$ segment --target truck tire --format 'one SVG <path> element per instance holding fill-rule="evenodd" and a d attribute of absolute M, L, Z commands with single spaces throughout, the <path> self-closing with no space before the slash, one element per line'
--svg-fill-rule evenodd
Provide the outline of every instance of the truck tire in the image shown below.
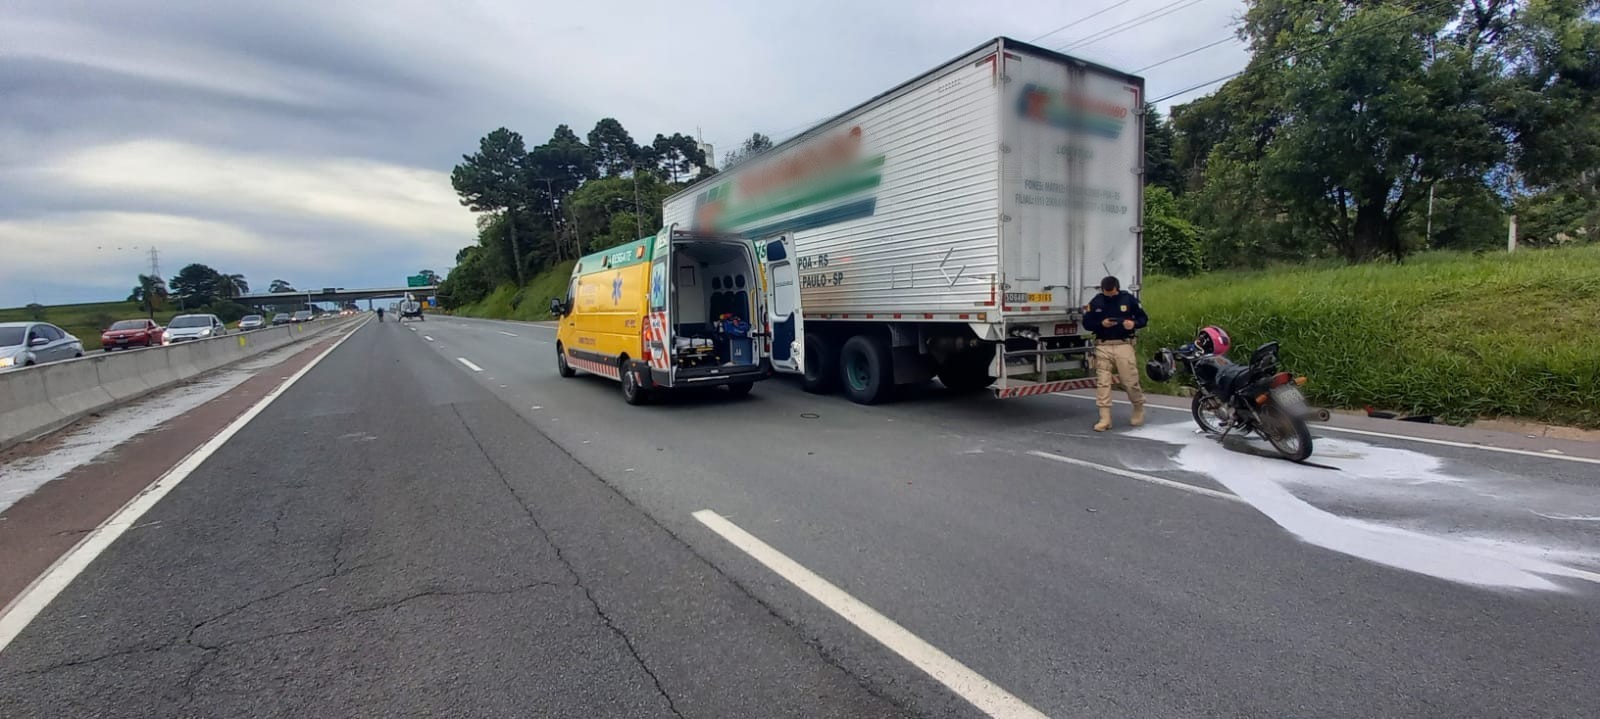
<path fill-rule="evenodd" d="M 576 371 L 569 365 L 563 345 L 558 342 L 556 347 L 557 355 L 557 368 L 559 377 L 570 378 L 576 376 Z"/>
<path fill-rule="evenodd" d="M 985 345 L 978 348 L 970 349 L 949 357 L 937 368 L 937 376 L 946 389 L 952 392 L 961 393 L 975 392 L 986 388 L 994 382 L 995 378 L 987 373 L 994 356 L 994 347 Z"/>
<path fill-rule="evenodd" d="M 804 369 L 802 388 L 806 392 L 816 394 L 825 394 L 831 392 L 837 384 L 839 364 L 835 345 L 826 337 L 820 334 L 807 332 L 804 340 L 805 346 Z"/>
<path fill-rule="evenodd" d="M 855 403 L 870 405 L 888 400 L 892 395 L 894 388 L 891 350 L 886 339 L 878 336 L 856 335 L 845 342 L 840 352 L 839 373 L 846 396 Z"/>

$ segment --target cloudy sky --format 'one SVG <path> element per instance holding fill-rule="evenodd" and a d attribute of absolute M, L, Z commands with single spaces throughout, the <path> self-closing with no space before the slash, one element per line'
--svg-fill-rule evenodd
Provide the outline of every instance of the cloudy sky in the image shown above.
<path fill-rule="evenodd" d="M 473 216 L 459 206 L 447 180 L 450 168 L 490 129 L 507 125 L 538 145 L 562 122 L 584 135 L 600 117 L 615 116 L 638 139 L 697 130 L 721 152 L 756 129 L 781 139 L 1000 34 L 1133 71 L 1230 35 L 1242 0 L 1097 0 L 1083 2 L 905 0 L 781 2 L 586 2 L 278 0 L 262 2 L 199 0 L 5 0 L 0 3 L 0 306 L 121 299 L 148 265 L 147 248 L 158 247 L 164 277 L 193 261 L 245 276 L 258 288 L 279 277 L 300 287 L 397 285 L 418 269 L 448 270 L 457 249 L 473 240 Z M 1240 69 L 1247 56 L 1239 43 L 1229 42 L 1144 72 L 1152 98 Z M 1038 36 L 1102 10 L 1106 11 L 1046 37 Z M 1092 34 L 1121 26 L 1127 30 L 1095 41 Z"/>

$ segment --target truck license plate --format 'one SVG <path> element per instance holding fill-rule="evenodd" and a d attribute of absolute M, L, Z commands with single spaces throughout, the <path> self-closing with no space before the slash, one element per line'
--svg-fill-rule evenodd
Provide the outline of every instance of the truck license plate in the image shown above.
<path fill-rule="evenodd" d="M 1075 323 L 1059 323 L 1055 325 L 1054 335 L 1059 336 L 1076 335 L 1078 332 L 1078 325 Z"/>
<path fill-rule="evenodd" d="M 1049 304 L 1052 300 L 1052 293 L 1045 292 L 1047 293 L 1029 293 L 1027 296 L 1027 301 L 1031 303 L 1044 303 Z"/>

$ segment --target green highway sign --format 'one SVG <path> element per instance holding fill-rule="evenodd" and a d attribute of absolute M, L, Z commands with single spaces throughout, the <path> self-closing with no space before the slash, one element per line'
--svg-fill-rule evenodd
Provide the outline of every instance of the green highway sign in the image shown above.
<path fill-rule="evenodd" d="M 428 278 L 424 275 L 415 275 L 407 277 L 407 287 L 424 287 L 429 285 Z"/>

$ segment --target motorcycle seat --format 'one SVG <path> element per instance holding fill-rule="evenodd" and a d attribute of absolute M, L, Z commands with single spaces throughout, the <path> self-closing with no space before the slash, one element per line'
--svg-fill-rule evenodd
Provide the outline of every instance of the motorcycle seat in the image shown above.
<path fill-rule="evenodd" d="M 1227 364 L 1217 367 L 1216 381 L 1217 394 L 1225 398 L 1230 397 L 1244 389 L 1251 371 L 1248 366 L 1233 364 Z"/>

